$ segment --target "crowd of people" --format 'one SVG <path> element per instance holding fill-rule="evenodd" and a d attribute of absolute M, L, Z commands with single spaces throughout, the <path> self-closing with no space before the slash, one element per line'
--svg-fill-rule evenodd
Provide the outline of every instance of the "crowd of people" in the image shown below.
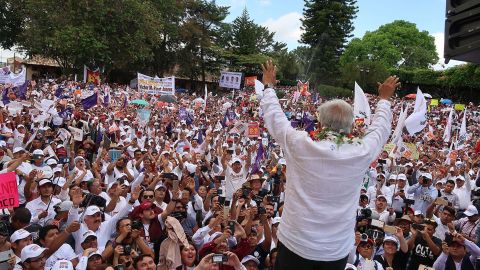
<path fill-rule="evenodd" d="M 281 229 L 286 189 L 296 187 L 291 181 L 302 181 L 315 187 L 314 176 L 306 172 L 292 180 L 287 178 L 287 170 L 299 164 L 289 164 L 284 141 L 275 141 L 263 121 L 264 111 L 252 89 L 214 94 L 176 94 L 175 100 L 164 101 L 160 95 L 146 95 L 126 86 L 111 84 L 90 85 L 72 81 L 50 80 L 30 82 L 24 99 L 19 98 L 11 85 L 0 85 L 4 98 L 0 113 L 0 173 L 15 172 L 20 206 L 1 209 L 0 238 L 1 269 L 54 270 L 63 269 L 93 270 L 210 269 L 274 269 L 278 252 L 278 234 L 302 234 L 302 230 L 315 230 L 321 235 L 322 227 L 291 227 L 291 219 L 297 217 L 300 225 L 321 217 L 309 217 L 310 208 L 331 208 L 332 214 L 344 205 L 342 201 L 330 201 L 320 198 L 304 201 L 305 209 L 288 209 L 289 225 Z M 462 117 L 462 112 L 454 113 L 452 133 L 446 141 L 444 134 L 450 112 L 449 106 L 429 106 L 427 126 L 413 137 L 402 131 L 402 142 L 415 145 L 418 156 L 399 149 L 385 149 L 360 176 L 364 184 L 358 187 L 358 208 L 355 228 L 345 228 L 340 220 L 335 220 L 342 235 L 355 235 L 355 244 L 338 253 L 349 253 L 347 269 L 418 269 L 420 265 L 441 269 L 474 269 L 480 250 L 479 211 L 480 183 L 478 179 L 480 119 L 478 107 L 468 103 L 466 113 L 468 135 L 464 147 L 457 150 L 455 145 Z M 287 94 L 278 102 L 290 124 L 315 140 L 328 140 L 333 138 L 317 124 L 317 107 L 326 101 L 313 92 L 299 95 L 296 87 L 276 87 Z M 343 136 L 335 137 L 337 148 L 363 140 L 358 134 L 367 123 L 362 123 Z M 403 105 L 412 101 L 394 96 L 392 103 L 394 129 Z M 372 108 L 378 104 L 377 96 L 368 96 Z M 354 161 L 337 167 L 343 169 L 357 166 Z M 84 102 L 94 94 L 98 95 L 93 105 Z M 296 199 L 310 198 L 311 194 L 299 194 Z M 251 122 L 258 123 L 258 129 L 250 130 Z M 131 102 L 142 98 L 148 105 Z M 345 220 L 356 218 L 352 212 Z M 279 133 L 285 141 L 292 139 Z M 344 186 L 349 182 L 338 180 Z"/>

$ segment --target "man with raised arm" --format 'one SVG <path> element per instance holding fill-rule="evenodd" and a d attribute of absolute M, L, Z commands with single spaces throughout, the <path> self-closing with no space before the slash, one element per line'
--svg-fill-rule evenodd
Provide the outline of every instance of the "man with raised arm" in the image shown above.
<path fill-rule="evenodd" d="M 284 151 L 287 168 L 286 177 L 285 201 L 282 218 L 278 231 L 279 249 L 275 269 L 325 269 L 332 270 L 345 268 L 348 254 L 354 244 L 354 231 L 359 192 L 365 172 L 373 160 L 378 157 L 391 132 L 392 113 L 390 99 L 399 85 L 398 78 L 390 77 L 378 85 L 379 99 L 372 123 L 364 135 L 355 137 L 350 136 L 354 121 L 353 108 L 343 100 L 332 100 L 324 103 L 317 108 L 317 116 L 319 124 L 318 130 L 309 136 L 306 131 L 299 131 L 293 128 L 283 112 L 273 87 L 276 81 L 276 69 L 270 59 L 263 67 L 263 82 L 266 88 L 262 91 L 257 91 L 257 95 L 261 100 L 260 105 L 264 115 L 265 125 L 271 135 Z"/>

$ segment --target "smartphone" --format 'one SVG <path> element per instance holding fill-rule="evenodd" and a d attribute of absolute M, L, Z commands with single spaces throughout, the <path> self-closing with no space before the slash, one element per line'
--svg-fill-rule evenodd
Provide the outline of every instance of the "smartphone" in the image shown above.
<path fill-rule="evenodd" d="M 178 188 L 180 180 L 173 180 L 173 190 L 179 189 Z"/>
<path fill-rule="evenodd" d="M 62 164 L 66 164 L 70 162 L 70 158 L 68 157 L 61 157 L 60 159 L 59 157 L 59 162 L 57 163 Z"/>
<path fill-rule="evenodd" d="M 267 199 L 269 203 L 278 203 L 280 198 L 279 196 L 268 196 Z"/>
<path fill-rule="evenodd" d="M 220 264 L 228 261 L 228 256 L 225 254 L 214 254 L 212 257 L 212 262 L 216 264 Z"/>
<path fill-rule="evenodd" d="M 385 233 L 391 234 L 395 234 L 396 232 L 396 227 L 394 226 L 384 225 L 383 229 Z"/>
<path fill-rule="evenodd" d="M 228 219 L 229 214 L 230 210 L 230 207 L 228 206 L 224 206 L 223 210 L 224 208 L 224 210 L 223 214 L 225 219 Z"/>
<path fill-rule="evenodd" d="M 231 220 L 227 222 L 229 223 L 228 224 L 229 230 L 230 230 L 232 235 L 234 234 L 235 230 L 235 221 Z"/>
<path fill-rule="evenodd" d="M 9 257 L 11 256 L 15 256 L 12 250 L 10 248 L 9 250 L 1 252 L 0 253 L 0 262 L 4 262 L 8 261 Z"/>
<path fill-rule="evenodd" d="M 445 233 L 445 243 L 446 241 L 447 245 L 451 245 L 453 241 L 453 237 L 450 233 L 446 232 Z"/>
<path fill-rule="evenodd" d="M 169 179 L 173 179 L 175 178 L 175 174 L 173 173 L 162 173 L 162 177 Z"/>
<path fill-rule="evenodd" d="M 220 196 L 218 198 L 218 203 L 221 205 L 225 205 L 225 199 L 227 198 Z"/>
<path fill-rule="evenodd" d="M 372 218 L 371 223 L 370 225 L 378 228 L 383 228 L 384 226 L 384 222 L 379 220 L 373 219 Z"/>
<path fill-rule="evenodd" d="M 415 223 L 411 225 L 412 227 L 413 228 L 417 230 L 423 231 L 424 229 L 424 225 L 422 224 L 417 224 Z"/>

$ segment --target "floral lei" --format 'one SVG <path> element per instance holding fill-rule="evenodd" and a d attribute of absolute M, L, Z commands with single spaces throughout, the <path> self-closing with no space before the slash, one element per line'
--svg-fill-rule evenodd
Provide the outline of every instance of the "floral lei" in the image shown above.
<path fill-rule="evenodd" d="M 354 129 L 352 133 L 348 134 L 345 134 L 333 131 L 327 128 L 323 128 L 320 130 L 315 130 L 310 132 L 309 134 L 312 140 L 316 141 L 327 140 L 334 142 L 338 146 L 345 144 L 356 144 L 358 145 L 362 143 L 362 139 L 366 134 L 363 129 Z"/>

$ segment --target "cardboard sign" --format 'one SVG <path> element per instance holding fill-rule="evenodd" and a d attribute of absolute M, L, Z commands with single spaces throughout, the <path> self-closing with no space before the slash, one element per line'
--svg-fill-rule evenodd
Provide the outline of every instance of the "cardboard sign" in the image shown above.
<path fill-rule="evenodd" d="M 455 104 L 454 107 L 455 110 L 463 111 L 465 108 L 465 104 Z"/>
<path fill-rule="evenodd" d="M 72 136 L 73 134 L 73 139 L 76 141 L 83 141 L 83 131 L 84 130 L 73 127 L 69 126 L 71 127 L 68 127 L 71 132 Z"/>
<path fill-rule="evenodd" d="M 16 174 L 13 172 L 4 174 L 0 174 L 0 209 L 11 208 L 19 206 L 19 197 L 17 184 L 16 179 Z"/>
<path fill-rule="evenodd" d="M 258 122 L 252 122 L 248 124 L 247 134 L 249 138 L 254 138 L 259 137 L 260 133 L 259 125 Z"/>
<path fill-rule="evenodd" d="M 431 99 L 430 102 L 430 106 L 438 106 L 439 102 L 439 100 L 437 99 Z"/>

